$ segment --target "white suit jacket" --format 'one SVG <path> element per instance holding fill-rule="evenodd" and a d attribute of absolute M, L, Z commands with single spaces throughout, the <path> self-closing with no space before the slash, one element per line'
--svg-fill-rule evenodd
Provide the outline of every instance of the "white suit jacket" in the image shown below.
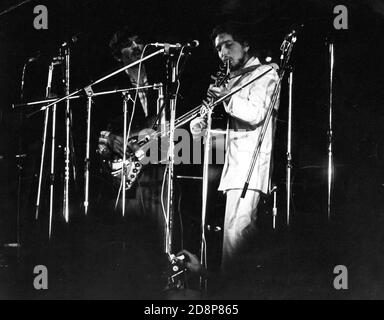
<path fill-rule="evenodd" d="M 255 81 L 232 96 L 229 102 L 223 104 L 229 116 L 227 134 L 225 160 L 219 190 L 242 189 L 246 180 L 248 171 L 253 153 L 257 144 L 258 140 L 271 100 L 273 93 L 278 81 L 278 75 L 275 68 L 261 78 Z M 275 121 L 273 116 L 269 123 L 256 165 L 252 174 L 248 189 L 262 191 L 260 192 L 268 194 L 271 172 L 271 161 Z M 246 64 L 244 68 L 255 65 L 260 65 L 258 68 L 242 76 L 231 79 L 227 86 L 228 89 L 234 89 L 239 86 L 254 78 L 258 75 L 271 68 L 271 65 L 261 65 L 258 58 L 252 57 Z M 277 110 L 279 103 L 279 98 L 274 108 Z"/>

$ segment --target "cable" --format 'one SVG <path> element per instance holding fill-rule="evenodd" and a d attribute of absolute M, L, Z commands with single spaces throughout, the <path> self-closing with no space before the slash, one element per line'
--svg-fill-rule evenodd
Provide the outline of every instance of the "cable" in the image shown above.
<path fill-rule="evenodd" d="M 182 53 L 183 55 L 183 50 L 184 50 L 186 46 L 184 45 L 180 51 L 178 59 L 176 65 L 177 74 L 179 75 L 179 64 L 181 59 Z"/>
<path fill-rule="evenodd" d="M 179 92 L 180 87 L 180 83 L 179 78 L 181 73 L 179 70 L 179 66 L 181 58 L 181 57 L 183 54 L 183 50 L 184 50 L 186 46 L 183 46 L 178 57 L 177 64 L 176 62 L 177 77 L 177 81 L 178 85 L 176 91 L 176 96 L 175 103 L 177 103 L 178 92 Z M 159 112 L 156 117 L 152 124 L 151 128 L 154 129 L 156 124 L 158 121 L 166 105 L 165 106 L 165 102 L 161 108 L 160 108 Z"/>
<path fill-rule="evenodd" d="M 165 169 L 164 172 L 162 185 L 161 192 L 161 205 L 165 223 L 166 227 L 166 230 L 169 230 L 168 219 L 165 208 L 164 201 L 164 195 L 166 176 L 169 169 L 169 164 L 167 164 Z M 178 70 L 179 63 L 181 58 L 182 52 L 185 46 L 184 45 L 180 52 L 177 62 L 176 66 L 176 70 Z M 177 80 L 178 84 L 176 90 L 175 101 L 175 105 L 177 102 L 177 96 L 180 86 L 180 82 L 181 81 Z M 168 148 L 168 153 L 169 153 L 169 149 Z M 168 155 L 167 159 L 168 157 L 169 159 L 169 154 Z"/>
<path fill-rule="evenodd" d="M 182 55 L 184 50 L 186 46 L 184 45 L 180 51 L 176 65 L 177 82 L 177 86 L 175 94 L 175 105 L 177 105 L 177 100 L 180 87 L 179 72 L 179 66 Z"/>
<path fill-rule="evenodd" d="M 164 196 L 165 182 L 166 176 L 168 169 L 168 165 L 166 165 L 164 172 L 162 185 L 161 194 L 161 204 L 162 210 L 166 224 L 168 224 L 166 213 L 165 207 L 164 204 Z"/>
<path fill-rule="evenodd" d="M 180 224 L 180 234 L 181 250 L 185 249 L 184 248 L 184 240 L 183 242 L 184 234 L 183 221 L 181 212 L 181 208 L 182 192 L 180 184 L 178 184 L 179 195 L 178 204 L 178 209 Z"/>
<path fill-rule="evenodd" d="M 127 135 L 127 139 L 129 139 L 131 128 L 132 123 L 136 107 L 136 103 L 138 95 L 138 89 L 140 86 L 140 79 L 141 73 L 142 61 L 140 61 L 138 70 L 137 79 L 138 79 L 136 85 L 135 96 L 134 98 L 132 112 L 128 129 Z M 143 59 L 145 51 L 149 45 L 147 43 L 143 49 L 140 59 L 141 60 Z M 123 151 L 126 152 L 126 150 Z"/>
<path fill-rule="evenodd" d="M 142 64 L 142 60 L 144 56 L 145 51 L 148 46 L 148 43 L 143 49 L 142 54 L 141 52 L 140 60 L 137 77 L 138 80 L 136 84 L 135 96 L 133 101 L 132 112 L 130 118 L 129 124 L 126 137 L 127 137 L 127 141 L 126 146 L 128 146 L 128 141 L 130 137 L 131 128 L 136 108 L 136 104 L 138 93 L 138 89 L 140 85 L 141 68 Z M 122 177 L 118 194 L 115 205 L 115 209 L 116 209 L 118 201 L 122 187 L 126 188 L 124 187 L 126 186 L 122 186 L 123 182 L 124 179 Z M 122 174 L 125 174 L 124 170 L 125 164 L 124 162 L 122 165 Z M 126 150 L 123 150 L 123 154 L 126 154 Z"/>

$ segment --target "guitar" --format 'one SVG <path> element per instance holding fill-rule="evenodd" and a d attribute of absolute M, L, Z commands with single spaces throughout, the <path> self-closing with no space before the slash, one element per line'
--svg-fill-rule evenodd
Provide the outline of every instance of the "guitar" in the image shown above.
<path fill-rule="evenodd" d="M 107 131 L 102 131 L 99 137 L 99 141 L 97 153 L 99 153 L 103 162 L 103 168 L 112 178 L 113 183 L 115 186 L 119 186 L 121 182 L 122 171 L 125 166 L 126 173 L 126 190 L 129 190 L 137 179 L 142 170 L 143 166 L 135 154 L 135 150 L 137 150 L 136 144 L 138 139 L 136 133 L 128 139 L 126 162 L 124 167 L 123 165 L 123 137 L 111 133 Z"/>
<path fill-rule="evenodd" d="M 131 136 L 128 140 L 128 146 L 125 166 L 123 164 L 123 138 L 106 131 L 101 131 L 99 138 L 99 146 L 98 153 L 105 159 L 103 160 L 107 165 L 107 171 L 112 177 L 114 184 L 118 185 L 121 183 L 121 179 L 123 167 L 126 168 L 126 190 L 131 189 L 143 169 L 144 166 L 141 161 L 145 156 L 145 151 L 150 143 L 161 137 L 166 137 L 169 132 L 167 127 L 162 131 L 153 131 L 146 134 L 141 131 L 140 140 L 137 135 Z M 204 115 L 206 111 L 206 107 L 203 102 L 202 104 L 175 120 L 175 129 L 183 125 L 200 115 Z M 215 81 L 215 86 L 222 86 L 228 81 L 230 76 L 229 61 L 220 66 L 219 70 L 213 78 Z M 113 159 L 105 160 L 111 157 L 112 152 L 116 155 Z"/>

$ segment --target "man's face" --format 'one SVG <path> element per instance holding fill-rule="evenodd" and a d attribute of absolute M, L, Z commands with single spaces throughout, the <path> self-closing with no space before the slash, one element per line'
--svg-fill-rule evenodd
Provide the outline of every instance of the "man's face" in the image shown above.
<path fill-rule="evenodd" d="M 222 33 L 217 35 L 215 39 L 215 47 L 220 59 L 224 62 L 229 60 L 232 71 L 241 68 L 249 58 L 248 49 L 249 51 L 249 46 L 246 44 L 242 44 L 234 40 L 232 35 L 226 33 Z"/>
<path fill-rule="evenodd" d="M 127 43 L 121 50 L 121 59 L 125 66 L 126 65 L 130 64 L 140 59 L 143 49 L 143 44 L 141 40 L 138 36 L 134 35 L 136 36 L 129 37 Z"/>

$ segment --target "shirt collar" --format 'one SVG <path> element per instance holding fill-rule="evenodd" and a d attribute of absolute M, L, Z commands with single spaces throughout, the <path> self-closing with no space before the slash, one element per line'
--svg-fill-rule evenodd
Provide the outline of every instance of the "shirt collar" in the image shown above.
<path fill-rule="evenodd" d="M 260 60 L 256 57 L 252 56 L 246 63 L 243 68 L 250 67 L 250 66 L 259 65 L 261 64 Z"/>

